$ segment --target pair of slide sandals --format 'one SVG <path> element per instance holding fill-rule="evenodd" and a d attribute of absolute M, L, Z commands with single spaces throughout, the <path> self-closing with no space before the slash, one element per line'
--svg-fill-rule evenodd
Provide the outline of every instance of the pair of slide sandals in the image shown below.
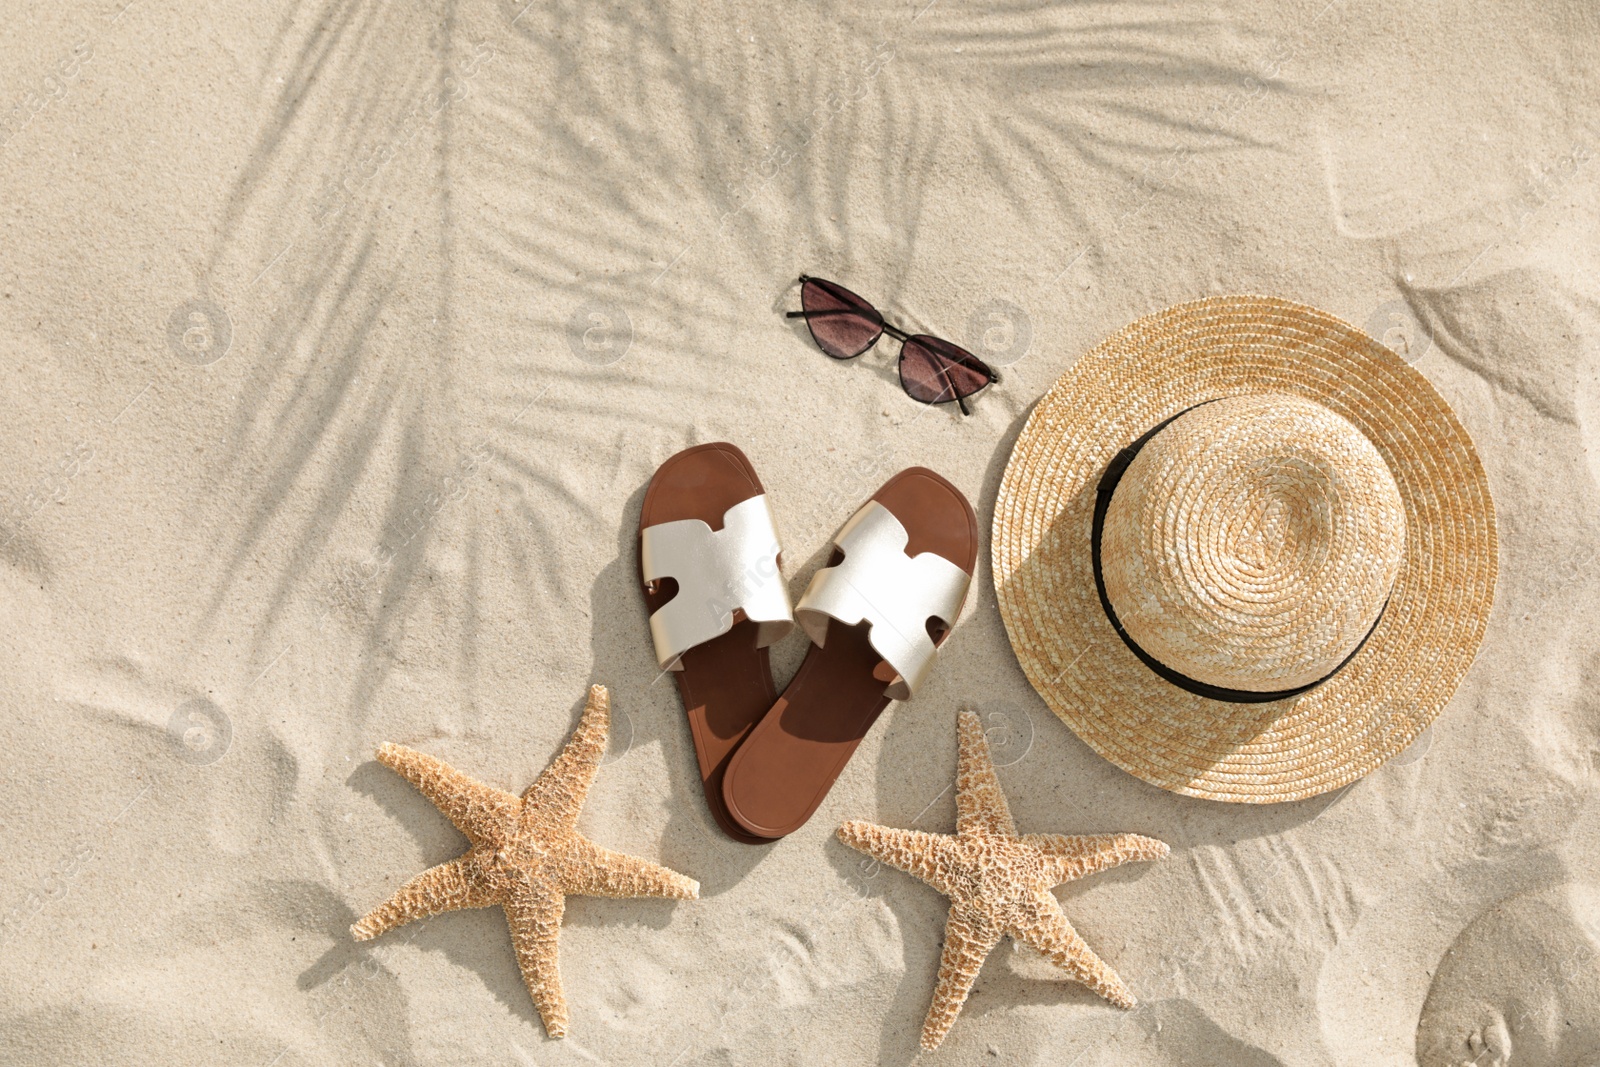
<path fill-rule="evenodd" d="M 711 443 L 681 451 L 660 466 L 646 493 L 640 517 L 640 567 L 658 664 L 675 674 L 690 724 L 707 801 L 719 826 L 735 840 L 757 844 L 783 837 L 802 826 L 820 805 L 854 751 L 891 699 L 909 700 L 926 678 L 964 603 L 977 558 L 978 536 L 974 510 L 960 491 L 932 470 L 910 467 L 891 478 L 840 528 L 830 562 L 817 572 L 798 604 L 792 607 L 781 571 L 781 548 L 763 486 L 743 451 L 728 443 Z M 787 634 L 797 620 L 814 645 L 782 695 L 775 690 L 767 648 Z"/>

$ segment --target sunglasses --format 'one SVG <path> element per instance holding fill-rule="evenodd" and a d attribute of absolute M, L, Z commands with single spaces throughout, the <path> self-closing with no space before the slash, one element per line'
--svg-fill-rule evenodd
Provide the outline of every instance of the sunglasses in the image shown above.
<path fill-rule="evenodd" d="M 903 343 L 898 366 L 900 384 L 907 395 L 923 404 L 957 403 L 963 415 L 971 414 L 965 399 L 999 380 L 998 373 L 967 351 L 947 341 L 928 335 L 910 335 L 885 322 L 879 311 L 861 297 L 831 281 L 801 275 L 803 310 L 787 312 L 787 318 L 804 318 L 815 342 L 830 357 L 841 360 L 855 358 L 870 349 L 885 332 Z"/>

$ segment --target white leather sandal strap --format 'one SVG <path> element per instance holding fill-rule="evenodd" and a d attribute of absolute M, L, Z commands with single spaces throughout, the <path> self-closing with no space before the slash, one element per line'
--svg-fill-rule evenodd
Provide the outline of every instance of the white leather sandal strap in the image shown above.
<path fill-rule="evenodd" d="M 899 675 L 885 690 L 892 699 L 909 700 L 931 670 L 938 651 L 927 631 L 927 620 L 935 617 L 953 627 L 970 584 L 970 576 L 954 563 L 932 552 L 923 552 L 913 558 L 904 554 L 909 540 L 906 529 L 891 511 L 871 500 L 847 522 L 833 541 L 845 554 L 839 565 L 819 569 L 794 611 L 797 620 L 816 644 L 823 646 L 830 617 L 850 626 L 869 621 L 868 642 Z"/>
<path fill-rule="evenodd" d="M 672 577 L 679 587 L 673 598 L 650 616 L 650 627 L 660 668 L 682 671 L 681 654 L 732 629 L 735 609 L 759 624 L 758 647 L 773 643 L 793 629 L 793 617 L 788 592 L 778 567 L 779 541 L 767 497 L 763 494 L 746 499 L 725 512 L 722 529 L 714 532 L 706 522 L 694 518 L 648 526 L 641 533 L 641 569 L 646 584 Z"/>

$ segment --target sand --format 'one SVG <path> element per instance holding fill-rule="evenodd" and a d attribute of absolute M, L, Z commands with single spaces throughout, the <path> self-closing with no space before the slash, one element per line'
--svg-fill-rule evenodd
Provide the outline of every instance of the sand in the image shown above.
<path fill-rule="evenodd" d="M 1026 952 L 996 951 L 937 1060 L 968 1064 L 1590 1064 L 1600 1052 L 1600 801 L 1600 239 L 1600 24 L 1587 4 L 1228 3 L 1178 6 L 901 4 L 229 3 L 93 2 L 12 11 L 0 53 L 0 349 L 7 401 L 0 443 L 0 794 L 7 862 L 0 876 L 0 1063 L 909 1064 L 933 986 L 947 902 L 920 883 L 868 868 L 831 833 L 844 818 L 950 832 L 957 710 L 983 715 L 1022 832 L 1138 832 L 1170 843 L 1173 856 L 1066 886 L 1059 895 L 1075 927 L 1142 1000 L 1119 1013 Z M 1497 500 L 1503 556 L 1497 598 L 1481 657 L 1445 713 L 1411 750 L 1348 789 L 1296 804 L 1250 809 L 1166 795 L 1099 759 L 1043 707 L 1010 654 L 985 567 L 937 670 L 915 701 L 887 712 L 807 827 L 766 849 L 723 840 L 703 806 L 678 694 L 652 665 L 631 532 L 652 470 L 682 446 L 725 438 L 745 449 L 769 488 L 796 593 L 853 507 L 897 468 L 926 464 L 964 488 L 986 524 L 1009 448 L 1035 399 L 1094 342 L 1137 316 L 1197 295 L 1265 292 L 1326 308 L 1402 347 L 1474 434 Z M 381 742 L 409 744 L 500 788 L 524 789 L 571 732 L 591 681 L 612 687 L 614 744 L 582 817 L 584 834 L 699 879 L 701 901 L 572 900 L 562 941 L 571 1036 L 547 1040 L 520 981 L 498 912 L 453 912 L 357 945 L 348 924 L 464 841 L 429 804 L 371 758 Z M 788 319 L 801 270 L 840 279 L 906 325 L 970 344 L 1006 375 L 965 417 L 900 393 L 890 344 L 848 364 L 827 360 Z M 805 652 L 798 632 L 773 657 L 783 680 Z"/>

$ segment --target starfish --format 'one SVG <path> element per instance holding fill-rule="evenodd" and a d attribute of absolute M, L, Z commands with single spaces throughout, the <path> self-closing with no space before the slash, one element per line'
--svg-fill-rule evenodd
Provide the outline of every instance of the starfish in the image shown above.
<path fill-rule="evenodd" d="M 845 844 L 916 877 L 951 898 L 937 984 L 922 1032 L 920 1045 L 929 1052 L 938 1048 L 954 1023 L 989 952 L 1006 934 L 1043 954 L 1075 979 L 1118 1007 L 1130 1010 L 1137 1002 L 1117 974 L 1092 951 L 1072 927 L 1051 890 L 1058 885 L 1132 861 L 1162 859 L 1170 852 L 1165 842 L 1131 833 L 1079 836 L 1018 834 L 997 777 L 979 717 L 964 710 L 958 720 L 957 832 L 954 836 L 883 827 L 860 821 L 845 822 L 836 833 Z"/>
<path fill-rule="evenodd" d="M 665 867 L 595 845 L 575 830 L 579 812 L 600 764 L 608 736 L 609 696 L 605 686 L 593 685 L 578 727 L 559 756 L 520 797 L 474 781 L 436 758 L 393 743 L 378 748 L 377 759 L 410 781 L 469 839 L 472 847 L 464 856 L 428 869 L 408 882 L 387 901 L 350 927 L 355 940 L 368 940 L 398 926 L 450 910 L 500 905 L 505 912 L 522 977 L 550 1037 L 565 1037 L 569 1013 L 559 978 L 558 943 L 566 895 L 698 899 L 699 883 Z"/>

